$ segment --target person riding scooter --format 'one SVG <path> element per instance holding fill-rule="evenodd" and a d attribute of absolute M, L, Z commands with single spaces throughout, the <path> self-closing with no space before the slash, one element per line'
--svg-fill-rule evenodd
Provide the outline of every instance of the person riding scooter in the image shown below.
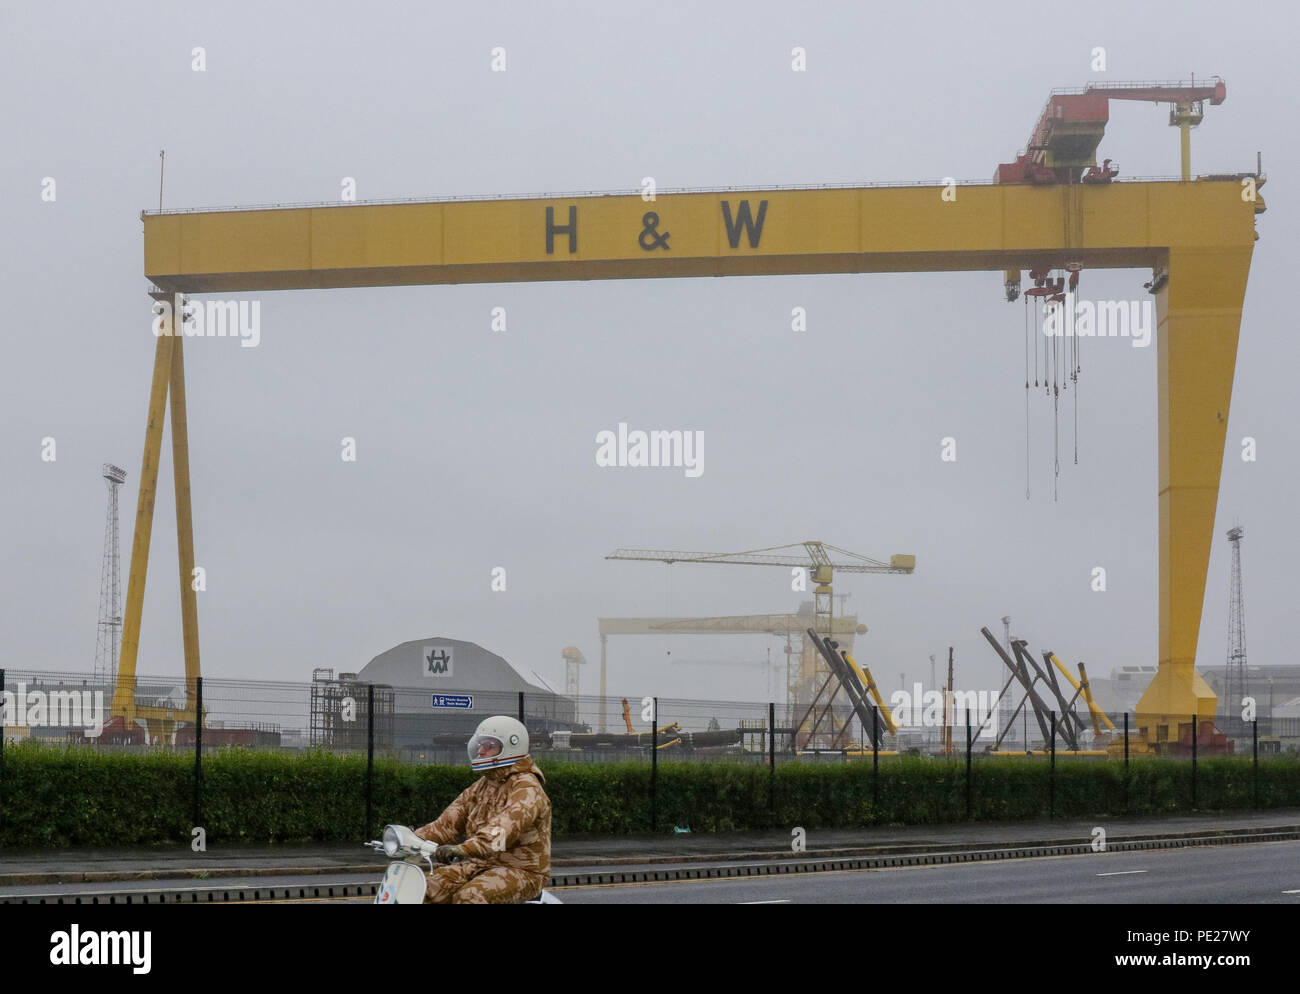
<path fill-rule="evenodd" d="M 521 903 L 536 898 L 549 880 L 552 806 L 544 790 L 544 776 L 529 754 L 528 732 L 521 722 L 506 716 L 494 716 L 481 722 L 467 746 L 471 768 L 485 774 L 460 794 L 436 820 L 415 831 L 416 836 L 439 844 L 435 859 L 440 865 L 428 877 L 425 903 Z"/>

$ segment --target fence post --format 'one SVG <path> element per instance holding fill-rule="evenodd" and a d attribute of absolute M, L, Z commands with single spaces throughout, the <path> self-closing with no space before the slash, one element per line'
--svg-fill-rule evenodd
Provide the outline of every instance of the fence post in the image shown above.
<path fill-rule="evenodd" d="M 657 813 L 656 808 L 657 798 L 656 794 L 657 785 L 658 723 L 657 696 L 652 701 L 652 751 L 651 758 L 652 764 L 650 788 L 650 826 L 652 832 L 656 831 L 657 823 Z"/>
<path fill-rule="evenodd" d="M 879 756 L 878 751 L 879 729 L 879 706 L 873 706 L 872 716 L 873 736 L 873 768 L 872 791 L 872 820 L 874 824 L 878 819 Z"/>
<path fill-rule="evenodd" d="M 1050 711 L 1051 719 L 1050 764 L 1049 789 L 1049 819 L 1054 817 L 1055 781 L 1056 757 L 1056 724 L 1057 720 L 1056 711 Z"/>
<path fill-rule="evenodd" d="M 972 804 L 972 732 L 968 712 L 966 723 L 966 819 L 970 821 Z"/>
<path fill-rule="evenodd" d="M 518 695 L 518 719 L 521 724 L 525 724 L 525 692 L 519 690 Z"/>
<path fill-rule="evenodd" d="M 1191 786 L 1191 810 L 1197 810 L 1197 779 L 1198 757 L 1198 728 L 1197 715 L 1193 712 L 1192 719 L 1192 763 Z"/>
<path fill-rule="evenodd" d="M 1124 713 L 1124 804 L 1126 813 L 1129 809 L 1130 803 L 1129 799 L 1130 793 L 1130 776 L 1129 719 L 1129 714 L 1126 710 Z"/>
<path fill-rule="evenodd" d="M 775 702 L 769 702 L 768 715 L 768 749 L 769 771 L 768 794 L 769 820 L 775 825 L 775 800 L 774 795 L 775 777 Z"/>
<path fill-rule="evenodd" d="M 4 731 L 5 709 L 3 705 L 3 697 L 5 689 L 5 669 L 0 666 L 0 825 L 2 825 L 4 812 L 7 811 L 4 757 Z M 0 838 L 4 834 L 0 832 Z"/>
<path fill-rule="evenodd" d="M 1260 807 L 1260 720 L 1257 716 L 1255 720 L 1251 722 L 1251 754 L 1256 757 L 1252 761 L 1253 770 L 1251 775 L 1252 779 L 1251 793 L 1255 796 L 1255 808 Z M 4 690 L 4 670 L 0 668 L 0 690 Z"/>
<path fill-rule="evenodd" d="M 365 791 L 366 808 L 365 813 L 365 829 L 362 837 L 372 831 L 374 740 L 374 683 L 368 684 L 367 693 L 367 761 Z"/>
<path fill-rule="evenodd" d="M 196 828 L 202 825 L 201 810 L 202 750 L 203 701 L 203 679 L 200 675 L 196 679 L 195 716 L 195 760 L 194 775 L 193 824 Z"/>

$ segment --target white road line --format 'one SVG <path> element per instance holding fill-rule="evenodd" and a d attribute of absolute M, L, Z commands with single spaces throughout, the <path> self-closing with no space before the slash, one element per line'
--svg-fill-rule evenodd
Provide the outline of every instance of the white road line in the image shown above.
<path fill-rule="evenodd" d="M 1133 870 L 1131 871 L 1115 871 L 1103 873 L 1099 873 L 1096 875 L 1102 877 L 1116 875 L 1120 875 L 1139 874 L 1149 872 L 1146 870 Z"/>
<path fill-rule="evenodd" d="M 1300 894 L 1300 889 L 1295 890 L 1288 890 L 1281 892 L 1286 895 Z"/>
<path fill-rule="evenodd" d="M 783 903 L 790 903 L 788 899 L 778 899 L 774 900 L 755 901 L 745 902 L 738 902 L 739 904 L 746 905 L 772 904 Z"/>

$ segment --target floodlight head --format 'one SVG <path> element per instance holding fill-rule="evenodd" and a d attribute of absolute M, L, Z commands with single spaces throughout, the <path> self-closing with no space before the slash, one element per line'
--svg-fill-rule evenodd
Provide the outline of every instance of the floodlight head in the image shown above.
<path fill-rule="evenodd" d="M 125 470 L 112 464 L 103 464 L 102 472 L 105 479 L 114 484 L 121 484 L 125 482 L 126 474 Z"/>

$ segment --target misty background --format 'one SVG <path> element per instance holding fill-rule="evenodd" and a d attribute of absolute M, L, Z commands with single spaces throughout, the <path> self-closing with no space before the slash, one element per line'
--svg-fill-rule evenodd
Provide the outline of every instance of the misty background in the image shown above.
<path fill-rule="evenodd" d="M 1004 302 L 999 272 L 474 285 L 261 293 L 261 345 L 210 337 L 185 341 L 196 561 L 208 574 L 197 604 L 205 676 L 305 680 L 318 665 L 352 671 L 401 641 L 438 635 L 476 642 L 562 689 L 564 645 L 587 654 L 582 692 L 597 692 L 597 617 L 793 612 L 801 601 L 783 568 L 605 562 L 616 547 L 728 552 L 816 539 L 874 557 L 915 553 L 914 576 L 836 576 L 835 589 L 871 631 L 857 645 L 886 693 L 929 676 L 929 658 L 955 646 L 959 687 L 1000 687 L 1002 667 L 978 632 L 1010 613 L 1013 632 L 1102 678 L 1116 665 L 1157 662 L 1156 350 L 1115 338 L 1083 342 L 1077 466 L 1073 462 L 1073 397 L 1061 403 L 1059 500 L 1053 500 L 1051 401 L 1031 396 L 1031 499 L 1025 500 L 1024 305 Z M 124 598 L 154 348 L 139 211 L 158 207 L 159 150 L 166 148 L 166 208 L 339 201 L 343 177 L 355 177 L 358 199 L 638 189 L 646 175 L 665 188 L 988 178 L 1023 147 L 1052 87 L 1223 75 L 1229 96 L 1191 136 L 1194 173 L 1252 171 L 1259 149 L 1269 178 L 1246 301 L 1198 663 L 1224 662 L 1229 552 L 1224 530 L 1241 522 L 1249 661 L 1285 663 L 1296 588 L 1296 330 L 1283 299 L 1295 281 L 1296 13 L 1285 6 L 1098 3 L 1045 19 L 1017 3 L 907 7 L 754 2 L 702 4 L 75 4 L 7 5 L 0 14 L 0 223 L 5 323 L 1 370 L 0 666 L 91 671 L 95 648 L 105 504 L 102 462 L 123 466 L 121 538 Z M 611 638 L 610 693 L 765 701 L 765 654 L 784 660 L 778 639 L 733 636 Z M 169 434 L 164 441 L 138 665 L 140 674 L 183 674 Z M 1165 106 L 1115 101 L 1101 149 L 1127 177 L 1177 175 L 1179 142 Z M 705 470 L 597 468 L 595 435 L 623 421 L 632 429 L 704 431 Z M 1081 298 L 1145 300 L 1146 271 L 1084 271 Z M 1257 439 L 1258 462 L 1239 459 L 1243 435 Z M 507 308 L 508 331 L 490 331 L 492 308 Z M 942 437 L 957 439 L 957 462 L 940 461 Z M 1107 592 L 1090 590 L 1092 567 L 1106 567 Z M 807 309 L 808 331 L 791 331 L 791 308 Z M 357 439 L 357 462 L 340 460 L 342 437 Z M 790 71 L 793 47 L 807 49 L 807 72 Z M 57 462 L 40 460 L 44 436 L 57 439 Z M 494 47 L 506 49 L 507 72 L 489 71 Z M 1095 46 L 1106 48 L 1107 73 L 1090 71 Z M 41 201 L 42 178 L 56 178 L 57 201 Z M 193 47 L 205 48 L 206 72 L 191 71 Z M 496 566 L 507 569 L 507 591 L 491 591 Z"/>

